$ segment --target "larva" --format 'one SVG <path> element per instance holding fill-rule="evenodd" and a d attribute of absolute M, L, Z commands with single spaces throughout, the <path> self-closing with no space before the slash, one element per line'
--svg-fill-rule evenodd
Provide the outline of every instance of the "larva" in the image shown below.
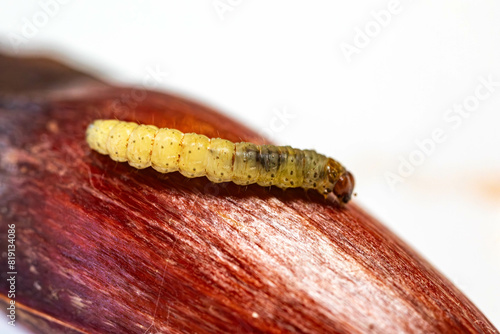
<path fill-rule="evenodd" d="M 257 145 L 246 142 L 235 143 L 219 138 L 210 139 L 203 135 L 192 133 L 183 133 L 177 130 L 116 120 L 96 120 L 87 127 L 86 138 L 88 145 L 99 153 L 109 155 L 114 161 L 127 162 L 133 167 L 141 169 L 151 166 L 162 174 L 178 171 L 183 175 L 190 178 L 206 176 L 209 180 L 215 183 L 231 181 L 239 185 L 247 185 L 255 183 L 262 186 L 275 186 L 286 189 L 300 187 L 306 189 L 314 189 L 325 196 L 332 192 L 340 200 L 345 203 L 349 202 L 354 186 L 354 176 L 334 159 L 326 157 L 312 150 L 295 149 L 289 146 Z"/>

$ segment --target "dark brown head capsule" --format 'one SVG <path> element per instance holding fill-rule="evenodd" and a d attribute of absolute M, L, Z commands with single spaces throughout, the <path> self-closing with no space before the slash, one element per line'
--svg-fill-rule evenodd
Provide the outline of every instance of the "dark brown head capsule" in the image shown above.
<path fill-rule="evenodd" d="M 355 183 L 353 175 L 348 171 L 346 171 L 342 174 L 337 182 L 334 187 L 333 192 L 336 197 L 344 203 L 347 203 L 351 198 Z"/>
<path fill-rule="evenodd" d="M 339 163 L 333 159 L 329 159 L 327 166 L 327 172 L 330 182 L 334 184 L 333 189 L 333 193 L 338 199 L 344 203 L 347 203 L 351 198 L 355 183 L 353 175 L 348 171 Z"/>

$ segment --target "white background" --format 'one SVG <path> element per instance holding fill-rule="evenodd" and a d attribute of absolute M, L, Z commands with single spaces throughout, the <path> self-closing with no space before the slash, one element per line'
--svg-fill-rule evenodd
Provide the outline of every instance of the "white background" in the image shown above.
<path fill-rule="evenodd" d="M 282 144 L 289 144 L 299 148 L 312 148 L 338 159 L 353 171 L 357 179 L 357 202 L 387 225 L 432 263 L 462 290 L 496 326 L 500 328 L 500 134 L 500 2 L 455 0 L 429 1 L 268 1 L 213 0 L 201 1 L 62 1 L 51 0 L 15 2 L 0 0 L 0 45 L 4 52 L 23 54 L 43 52 L 57 57 L 69 64 L 94 73 L 112 82 L 142 85 L 152 69 L 163 74 L 149 87 L 177 92 L 217 108 Z M 391 187 L 387 179 L 387 173 L 397 174 L 401 161 L 411 159 L 414 168 Z M 416 142 L 429 140 L 439 128 L 445 141 L 427 146 L 428 154 L 421 153 Z M 464 102 L 472 111 L 459 119 L 448 111 Z M 498 82 L 487 91 L 480 78 Z M 0 331 L 10 330 L 3 319 Z M 349 56 L 341 49 L 356 50 Z"/>

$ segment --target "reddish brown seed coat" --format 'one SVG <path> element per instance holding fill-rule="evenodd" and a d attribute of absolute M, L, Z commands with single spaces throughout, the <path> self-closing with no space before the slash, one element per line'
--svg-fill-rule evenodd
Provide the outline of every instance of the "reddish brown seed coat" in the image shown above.
<path fill-rule="evenodd" d="M 141 172 L 91 152 L 86 145 L 83 134 L 87 123 L 98 117 L 117 117 L 230 139 L 261 143 L 259 136 L 246 128 L 198 104 L 166 94 L 150 92 L 140 105 L 132 107 L 120 102 L 120 97 L 130 92 L 132 88 L 104 88 L 95 84 L 66 92 L 51 90 L 33 98 L 20 91 L 16 97 L 0 96 L 0 174 L 1 186 L 0 207 L 1 235 L 5 236 L 5 222 L 16 222 L 17 270 L 20 276 L 16 301 L 19 319 L 39 333 L 195 332 L 200 333 L 240 332 L 271 333 L 498 333 L 474 305 L 444 277 L 387 229 L 355 205 L 349 204 L 340 209 L 314 193 L 249 186 L 246 190 L 231 184 L 215 187 L 206 178 L 188 180 L 179 174 L 167 174 L 161 181 L 153 170 Z M 24 76 L 18 74 L 28 67 L 25 61 L 4 60 L 0 56 L 0 70 L 7 82 L 25 80 L 33 87 L 33 68 Z M 48 77 L 57 87 L 68 86 L 67 73 L 62 79 L 56 74 Z M 6 302 L 6 278 L 4 270 L 0 274 L 1 301 Z M 6 238 L 0 238 L 0 249 L 6 249 Z M 45 82 L 36 87 L 51 88 Z"/>

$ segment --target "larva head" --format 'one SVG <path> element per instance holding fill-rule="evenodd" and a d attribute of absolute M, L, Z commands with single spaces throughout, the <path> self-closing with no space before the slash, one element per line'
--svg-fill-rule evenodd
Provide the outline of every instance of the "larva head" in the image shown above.
<path fill-rule="evenodd" d="M 341 165 L 333 159 L 329 159 L 327 166 L 327 173 L 329 181 L 334 184 L 333 189 L 333 193 L 338 199 L 344 203 L 347 203 L 351 198 L 355 183 L 353 175 L 348 171 Z"/>
<path fill-rule="evenodd" d="M 342 202 L 347 203 L 351 198 L 355 183 L 353 175 L 348 171 L 345 171 L 340 177 L 336 184 L 335 184 L 333 192 L 336 197 L 342 201 Z"/>

